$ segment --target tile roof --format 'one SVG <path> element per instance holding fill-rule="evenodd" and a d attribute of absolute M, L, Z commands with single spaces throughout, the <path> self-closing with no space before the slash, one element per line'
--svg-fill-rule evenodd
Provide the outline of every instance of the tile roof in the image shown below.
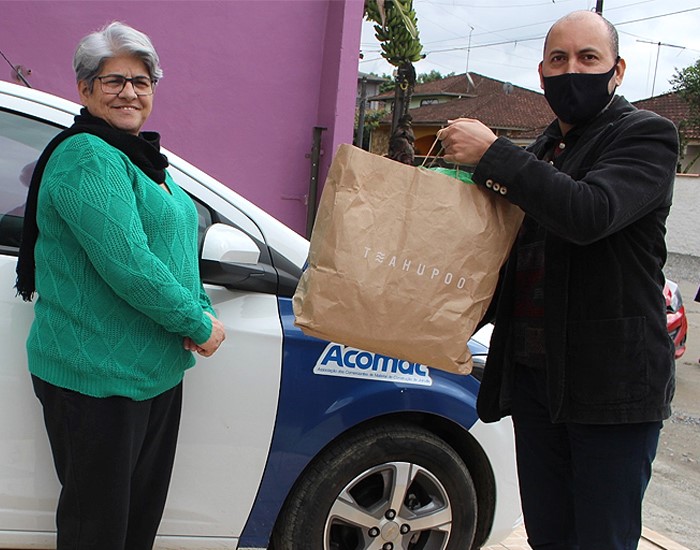
<path fill-rule="evenodd" d="M 638 108 L 652 111 L 672 121 L 677 126 L 689 117 L 690 111 L 688 103 L 676 92 L 671 92 L 661 95 L 652 97 L 648 99 L 632 102 Z M 692 139 L 700 139 L 700 128 L 695 127 L 686 129 L 686 137 Z"/>
<path fill-rule="evenodd" d="M 413 119 L 413 125 L 443 125 L 447 120 L 463 117 L 477 118 L 492 129 L 516 130 L 533 138 L 553 120 L 554 116 L 543 94 L 475 73 L 470 73 L 474 86 L 468 82 L 465 74 L 458 75 L 415 86 L 413 98 L 444 96 L 455 97 L 447 101 L 411 109 L 410 113 Z M 371 99 L 393 99 L 393 92 L 382 94 Z M 383 121 L 390 122 L 390 116 Z"/>
<path fill-rule="evenodd" d="M 543 94 L 475 73 L 470 73 L 474 86 L 469 83 L 465 74 L 456 75 L 439 80 L 415 85 L 413 98 L 418 99 L 422 97 L 444 97 L 450 100 L 411 109 L 414 126 L 427 125 L 443 125 L 448 120 L 462 117 L 477 118 L 492 129 L 513 130 L 521 137 L 535 137 L 555 118 Z M 675 91 L 632 103 L 638 108 L 653 111 L 673 121 L 677 126 L 690 115 L 688 104 Z M 687 137 L 694 140 L 700 138 L 700 126 L 686 132 Z M 374 100 L 393 100 L 394 92 L 386 92 L 370 99 Z M 388 123 L 392 120 L 389 114 L 382 122 Z"/>
<path fill-rule="evenodd" d="M 525 94 L 512 93 L 507 95 L 501 92 L 474 97 L 457 99 L 448 102 L 423 106 L 410 111 L 414 124 L 443 123 L 447 120 L 462 117 L 477 118 L 491 128 L 514 129 L 531 129 L 544 128 L 553 120 L 554 116 L 543 96 L 535 93 Z"/>
<path fill-rule="evenodd" d="M 421 84 L 416 84 L 414 91 L 414 97 L 419 96 L 452 95 L 469 94 L 468 85 L 465 73 L 446 77 L 445 78 Z M 374 100 L 392 100 L 394 96 L 394 91 L 389 91 L 372 98 Z M 486 78 L 474 73 L 469 73 L 474 77 Z M 474 95 L 473 89 L 470 95 Z"/>

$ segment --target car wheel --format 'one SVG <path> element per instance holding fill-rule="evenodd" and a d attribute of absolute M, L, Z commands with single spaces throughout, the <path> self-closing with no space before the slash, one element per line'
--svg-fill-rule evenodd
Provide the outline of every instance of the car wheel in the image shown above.
<path fill-rule="evenodd" d="M 344 438 L 317 457 L 297 484 L 286 502 L 273 534 L 273 550 L 394 550 L 463 550 L 471 547 L 476 527 L 477 509 L 475 489 L 469 472 L 458 454 L 441 439 L 423 429 L 402 424 L 392 423 L 372 427 Z"/>

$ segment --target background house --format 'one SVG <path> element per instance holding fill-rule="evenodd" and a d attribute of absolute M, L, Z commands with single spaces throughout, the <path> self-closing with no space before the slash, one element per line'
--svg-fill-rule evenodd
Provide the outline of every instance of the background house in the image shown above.
<path fill-rule="evenodd" d="M 380 86 L 388 81 L 387 79 L 370 73 L 358 72 L 357 85 L 357 102 L 358 109 L 364 99 L 365 103 L 365 108 L 369 110 L 375 110 L 383 107 L 385 102 L 376 99 L 380 94 Z"/>
<path fill-rule="evenodd" d="M 437 132 L 450 120 L 462 117 L 477 118 L 490 127 L 497 135 L 507 137 L 517 144 L 525 145 L 531 142 L 552 120 L 554 116 L 543 94 L 475 73 L 469 73 L 469 79 L 465 73 L 415 86 L 410 105 L 415 140 L 416 156 L 427 155 L 436 138 Z M 383 155 L 387 153 L 391 119 L 388 115 L 377 129 L 372 132 L 370 151 Z M 391 91 L 370 99 L 392 103 L 393 95 Z"/>
<path fill-rule="evenodd" d="M 637 107 L 655 112 L 674 122 L 681 132 L 681 157 L 679 163 L 679 173 L 700 173 L 700 128 L 686 123 L 690 113 L 688 104 L 679 94 L 672 92 L 634 102 Z"/>
<path fill-rule="evenodd" d="M 415 147 L 417 157 L 427 155 L 436 138 L 437 131 L 446 125 L 448 120 L 464 117 L 480 119 L 498 135 L 507 137 L 515 143 L 526 146 L 555 118 L 543 94 L 471 72 L 468 78 L 466 74 L 457 75 L 415 86 L 410 106 L 414 133 L 416 138 Z M 700 128 L 688 125 L 689 107 L 679 94 L 671 92 L 632 103 L 637 107 L 655 112 L 671 120 L 680 128 L 683 139 L 678 171 L 685 173 L 696 173 L 700 171 Z M 370 142 L 370 151 L 382 155 L 387 154 L 391 119 L 389 114 L 372 134 Z M 393 92 L 387 92 L 370 98 L 372 102 L 390 108 L 394 98 Z"/>
<path fill-rule="evenodd" d="M 333 153 L 340 143 L 352 143 L 363 0 L 213 0 L 190 2 L 144 0 L 137 2 L 91 2 L 76 0 L 49 2 L 40 0 L 0 1 L 0 49 L 13 65 L 22 65 L 30 86 L 77 102 L 78 98 L 71 62 L 75 47 L 81 37 L 117 19 L 148 33 L 160 55 L 165 76 L 157 87 L 154 109 L 145 129 L 161 131 L 163 144 L 302 233 L 306 232 L 307 218 L 316 206 L 308 201 L 311 186 L 324 181 Z M 12 67 L 0 59 L 0 78 L 16 82 Z"/>

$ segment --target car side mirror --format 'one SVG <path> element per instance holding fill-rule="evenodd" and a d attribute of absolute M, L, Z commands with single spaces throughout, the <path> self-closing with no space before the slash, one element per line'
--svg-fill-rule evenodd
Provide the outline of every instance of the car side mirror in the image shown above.
<path fill-rule="evenodd" d="M 238 264 L 255 265 L 259 262 L 260 250 L 250 236 L 238 229 L 222 223 L 217 223 L 210 226 L 206 231 L 200 259 L 207 261 L 212 261 L 223 264 Z"/>
<path fill-rule="evenodd" d="M 259 246 L 249 235 L 237 228 L 221 223 L 217 223 L 212 225 L 206 230 L 200 260 L 200 273 L 203 282 L 223 286 L 227 289 L 275 294 L 278 288 L 278 274 L 272 266 L 260 261 L 261 252 Z"/>

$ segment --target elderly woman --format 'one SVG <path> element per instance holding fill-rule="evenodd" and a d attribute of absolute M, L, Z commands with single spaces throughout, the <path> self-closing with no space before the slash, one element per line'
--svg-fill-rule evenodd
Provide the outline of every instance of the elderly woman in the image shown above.
<path fill-rule="evenodd" d="M 159 134 L 141 131 L 152 110 L 156 82 L 162 75 L 158 57 L 147 35 L 120 23 L 113 23 L 81 40 L 73 61 L 82 106 L 73 126 L 57 136 L 40 157 L 30 184 L 16 290 L 27 301 L 36 293 L 35 320 L 27 341 L 28 361 L 36 394 L 41 402 L 57 474 L 62 487 L 57 509 L 58 549 L 151 550 L 162 515 L 173 464 L 180 416 L 183 374 L 195 363 L 192 351 L 207 357 L 216 351 L 226 335 L 202 287 L 198 269 L 196 209 L 187 194 L 169 177 L 167 158 L 159 152 Z"/>

